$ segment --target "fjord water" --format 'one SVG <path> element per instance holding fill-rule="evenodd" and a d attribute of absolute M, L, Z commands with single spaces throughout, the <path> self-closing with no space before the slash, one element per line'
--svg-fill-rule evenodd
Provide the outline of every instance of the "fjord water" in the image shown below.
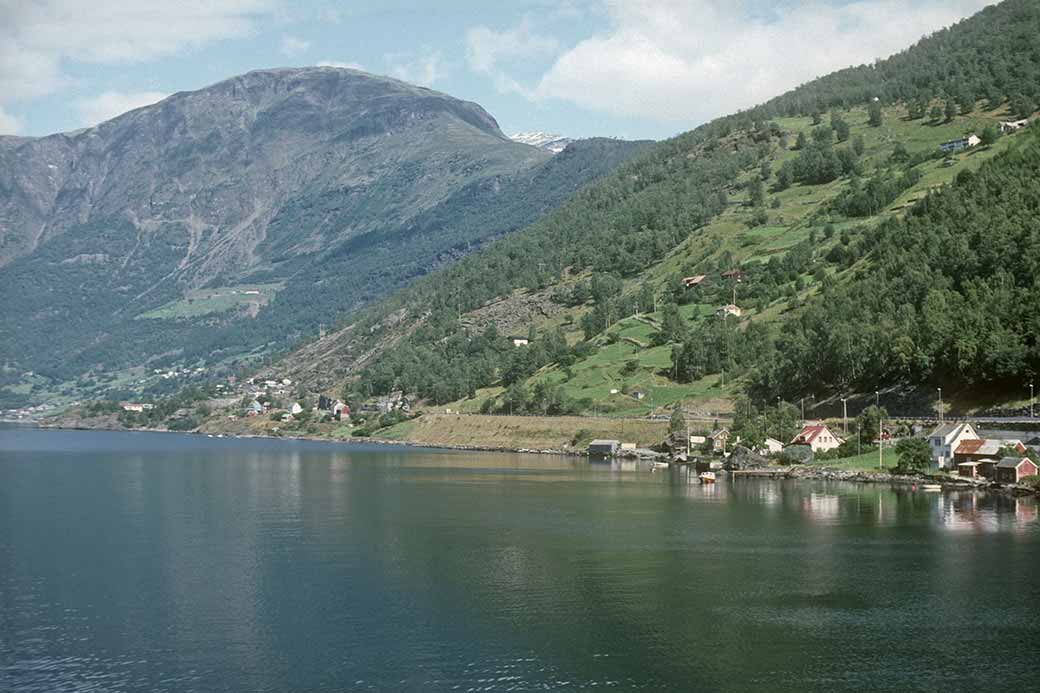
<path fill-rule="evenodd" d="M 680 473 L 633 470 L 560 458 L 148 434 L 43 431 L 0 429 L 0 689 L 7 691 L 533 690 L 611 687 L 656 690 L 965 690 L 997 685 L 1006 690 L 1035 690 L 1040 672 L 1040 534 L 1035 501 L 980 494 L 926 494 L 880 487 L 817 483 L 747 482 L 701 487 Z"/>

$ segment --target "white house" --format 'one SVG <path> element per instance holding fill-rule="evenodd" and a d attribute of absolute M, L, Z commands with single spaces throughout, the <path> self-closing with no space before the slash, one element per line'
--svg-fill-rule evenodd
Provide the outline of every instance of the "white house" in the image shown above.
<path fill-rule="evenodd" d="M 839 447 L 845 441 L 834 435 L 824 423 L 806 425 L 792 440 L 790 445 L 808 445 L 814 453 L 831 450 Z"/>
<path fill-rule="evenodd" d="M 303 411 L 303 407 L 297 402 L 292 404 L 291 409 L 291 414 L 295 416 L 301 414 Z"/>
<path fill-rule="evenodd" d="M 953 466 L 954 453 L 963 440 L 978 440 L 979 436 L 973 427 L 966 423 L 944 423 L 933 430 L 928 439 L 933 461 L 941 468 Z"/>
<path fill-rule="evenodd" d="M 760 449 L 760 450 L 766 454 L 777 454 L 782 452 L 784 447 L 783 442 L 771 437 L 767 437 Z"/>
<path fill-rule="evenodd" d="M 974 147 L 981 143 L 981 139 L 974 133 L 969 136 L 941 143 L 939 146 L 942 152 L 952 152 Z"/>
<path fill-rule="evenodd" d="M 729 304 L 719 308 L 715 313 L 717 317 L 725 318 L 731 315 L 735 317 L 740 317 L 742 314 L 742 310 L 737 306 L 733 304 Z"/>
<path fill-rule="evenodd" d="M 1019 119 L 1021 120 L 1009 121 L 1002 121 L 1000 124 L 1000 130 L 1004 133 L 1013 132 L 1029 125 L 1029 119 Z"/>

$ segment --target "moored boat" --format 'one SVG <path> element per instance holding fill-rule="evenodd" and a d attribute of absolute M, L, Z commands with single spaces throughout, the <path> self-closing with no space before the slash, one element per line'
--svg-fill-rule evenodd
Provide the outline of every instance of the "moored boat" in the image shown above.
<path fill-rule="evenodd" d="M 706 471 L 699 474 L 699 479 L 702 484 L 713 484 L 716 480 L 716 476 L 714 472 L 710 471 Z"/>

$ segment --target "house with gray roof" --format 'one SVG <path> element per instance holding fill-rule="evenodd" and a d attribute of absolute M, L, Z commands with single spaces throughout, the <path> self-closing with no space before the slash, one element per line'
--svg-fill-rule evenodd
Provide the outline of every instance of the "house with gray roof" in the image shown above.
<path fill-rule="evenodd" d="M 975 430 L 969 423 L 943 423 L 933 430 L 928 439 L 930 449 L 933 460 L 940 469 L 952 466 L 954 461 L 954 452 L 964 440 L 976 440 L 980 438 Z"/>

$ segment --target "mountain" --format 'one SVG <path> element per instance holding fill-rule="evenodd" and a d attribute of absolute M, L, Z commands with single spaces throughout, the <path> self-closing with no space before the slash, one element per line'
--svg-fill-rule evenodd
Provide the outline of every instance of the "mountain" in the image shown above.
<path fill-rule="evenodd" d="M 514 141 L 544 149 L 556 154 L 564 150 L 564 149 L 575 140 L 561 135 L 538 131 L 534 132 L 523 132 L 514 134 L 509 138 Z"/>
<path fill-rule="evenodd" d="M 482 107 L 418 86 L 349 69 L 317 67 L 255 71 L 193 92 L 182 92 L 89 129 L 37 138 L 0 137 L 0 291 L 5 298 L 0 344 L 5 383 L 30 370 L 57 386 L 85 373 L 174 362 L 215 364 L 280 349 L 433 268 L 448 263 L 491 239 L 525 225 L 646 145 L 603 140 L 578 143 L 560 155 L 510 140 Z"/>
<path fill-rule="evenodd" d="M 926 412 L 938 386 L 975 406 L 1020 401 L 1023 382 L 1040 369 L 1037 232 L 1031 218 L 1040 188 L 1034 164 L 1040 156 L 1035 126 L 1000 135 L 1001 122 L 1035 117 L 1040 91 L 1040 6 L 1028 0 L 1008 0 L 922 40 L 894 57 L 820 78 L 747 111 L 723 117 L 655 146 L 529 226 L 396 294 L 329 336 L 272 367 L 356 400 L 397 390 L 457 410 L 553 413 L 593 411 L 641 415 L 681 401 L 712 418 L 718 411 L 752 410 L 787 398 L 821 413 L 840 396 L 884 397 L 909 413 Z M 505 337 L 519 334 L 531 339 L 522 349 Z"/>

